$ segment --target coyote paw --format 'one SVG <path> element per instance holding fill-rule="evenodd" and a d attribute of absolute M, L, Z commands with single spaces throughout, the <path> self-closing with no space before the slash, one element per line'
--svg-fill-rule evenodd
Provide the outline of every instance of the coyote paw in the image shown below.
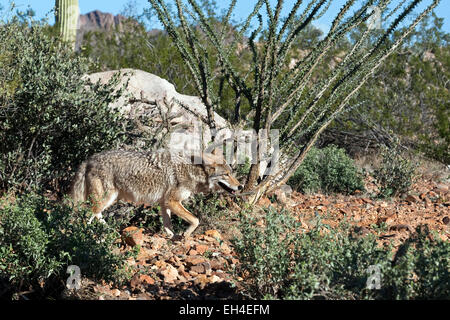
<path fill-rule="evenodd" d="M 182 235 L 177 235 L 179 234 L 175 235 L 171 237 L 171 241 L 176 242 L 180 242 L 184 240 L 184 236 Z"/>
<path fill-rule="evenodd" d="M 166 227 L 164 228 L 166 233 L 171 240 L 175 235 L 174 234 L 174 233 L 170 228 Z"/>
<path fill-rule="evenodd" d="M 87 224 L 90 225 L 95 217 L 96 218 L 103 224 L 106 224 L 106 222 L 103 218 L 101 214 L 97 215 L 93 215 L 89 220 Z"/>

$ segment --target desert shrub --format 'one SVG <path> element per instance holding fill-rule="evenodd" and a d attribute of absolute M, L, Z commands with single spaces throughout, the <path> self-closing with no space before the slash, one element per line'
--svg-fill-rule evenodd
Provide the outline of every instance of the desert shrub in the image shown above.
<path fill-rule="evenodd" d="M 68 276 L 65 272 L 68 265 L 76 265 L 80 267 L 82 276 L 97 280 L 102 279 L 120 283 L 129 276 L 125 263 L 126 256 L 119 254 L 116 241 L 120 236 L 114 221 L 109 221 L 108 225 L 95 222 L 89 225 L 87 223 L 90 213 L 87 209 L 81 209 L 75 212 L 67 205 L 55 203 L 41 196 L 32 193 L 20 197 L 13 203 L 0 203 L 0 281 L 10 288 L 10 292 L 18 291 L 26 286 L 37 288 L 44 287 L 46 282 L 52 283 L 53 279 L 61 279 L 64 283 Z"/>
<path fill-rule="evenodd" d="M 229 218 L 227 202 L 221 195 L 217 194 L 211 194 L 207 195 L 201 194 L 197 194 L 188 200 L 186 204 L 186 208 L 200 219 L 200 223 L 199 227 L 196 231 L 197 233 L 211 229 L 218 229 L 220 230 L 229 225 Z M 181 232 L 185 231 L 185 223 Z"/>
<path fill-rule="evenodd" d="M 301 226 L 286 212 L 278 212 L 270 207 L 266 212 L 263 228 L 257 226 L 258 219 L 250 218 L 244 218 L 241 227 L 242 237 L 234 240 L 235 249 L 242 264 L 243 273 L 247 274 L 249 292 L 256 298 L 301 299 L 327 298 L 331 299 L 338 298 L 344 299 L 360 297 L 366 285 L 367 275 L 366 271 L 368 267 L 386 259 L 386 252 L 378 248 L 373 238 L 353 239 L 345 233 L 337 233 L 318 222 L 316 228 L 308 232 L 301 232 Z"/>
<path fill-rule="evenodd" d="M 16 288 L 22 285 L 31 285 L 48 278 L 62 271 L 64 259 L 67 259 L 67 252 L 60 252 L 55 256 L 50 250 L 51 236 L 46 232 L 45 227 L 42 223 L 36 216 L 35 209 L 24 202 L 17 205 L 7 205 L 0 210 L 0 281 L 6 281 Z"/>
<path fill-rule="evenodd" d="M 247 177 L 250 171 L 251 165 L 250 158 L 248 157 L 246 157 L 244 163 L 238 164 L 236 166 L 235 175 L 236 173 L 236 178 L 240 181 L 241 181 Z"/>
<path fill-rule="evenodd" d="M 450 295 L 450 275 L 449 271 L 450 261 L 450 243 L 440 239 L 438 235 L 431 233 L 426 225 L 417 227 L 416 232 L 406 241 L 400 247 L 394 259 L 394 267 L 387 270 L 383 275 L 382 289 L 381 294 L 390 299 L 447 299 Z"/>
<path fill-rule="evenodd" d="M 263 230 L 259 229 L 256 224 L 258 220 L 254 218 L 243 217 L 240 229 L 243 237 L 234 239 L 233 244 L 241 262 L 241 267 L 245 272 L 249 281 L 249 291 L 254 298 L 269 297 L 267 298 L 283 296 L 283 289 L 292 282 L 292 266 L 289 256 L 293 253 L 292 246 L 295 240 L 295 236 L 292 231 L 297 227 L 295 222 L 290 216 L 283 214 L 277 214 L 271 209 L 267 209 L 266 224 Z"/>
<path fill-rule="evenodd" d="M 401 154 L 400 147 L 396 146 L 390 149 L 384 146 L 381 151 L 381 157 L 382 159 L 379 167 L 374 170 L 374 175 L 375 181 L 379 188 L 379 197 L 392 197 L 408 191 L 413 182 L 415 175 L 416 164 L 405 158 Z"/>
<path fill-rule="evenodd" d="M 107 106 L 122 94 L 122 89 L 114 93 L 114 89 L 119 82 L 119 78 L 115 77 L 106 85 L 89 83 L 82 78 L 88 71 L 89 61 L 73 53 L 70 47 L 52 36 L 48 26 L 39 22 L 23 23 L 14 18 L 0 26 L 0 184 L 0 188 L 7 189 L 11 187 L 40 187 L 53 180 L 66 178 L 70 173 L 69 168 L 74 168 L 91 154 L 113 147 L 121 140 L 122 124 L 122 117 L 119 112 L 111 109 Z"/>
<path fill-rule="evenodd" d="M 243 216 L 240 228 L 241 236 L 232 240 L 241 264 L 239 272 L 246 278 L 243 283 L 249 295 L 254 298 L 302 299 L 430 299 L 448 297 L 449 289 L 448 263 L 450 256 L 450 243 L 439 240 L 426 240 L 426 235 L 413 236 L 408 242 L 406 253 L 393 260 L 391 246 L 381 247 L 377 244 L 375 236 L 355 237 L 347 224 L 335 229 L 323 224 L 318 219 L 315 227 L 306 233 L 288 212 L 278 212 L 272 208 L 266 209 L 263 226 L 258 218 Z M 368 271 L 370 266 L 378 266 L 380 271 L 380 290 L 367 289 L 367 285 L 370 275 Z"/>
<path fill-rule="evenodd" d="M 357 190 L 364 190 L 364 185 L 362 176 L 358 171 L 351 158 L 346 154 L 344 150 L 332 145 L 322 149 L 312 148 L 301 165 L 287 183 L 299 191 L 306 192 L 316 192 L 320 190 L 329 193 L 335 192 L 338 193 L 352 193 Z"/>

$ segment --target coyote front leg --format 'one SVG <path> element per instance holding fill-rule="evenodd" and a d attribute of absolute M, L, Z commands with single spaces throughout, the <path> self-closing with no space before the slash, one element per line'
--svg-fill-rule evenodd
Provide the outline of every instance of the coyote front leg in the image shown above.
<path fill-rule="evenodd" d="M 168 206 L 163 204 L 162 206 L 161 204 L 161 215 L 163 219 L 163 223 L 164 229 L 171 239 L 174 235 L 174 234 L 171 221 L 171 211 L 168 207 Z"/>
<path fill-rule="evenodd" d="M 194 230 L 198 227 L 199 223 L 199 219 L 194 216 L 182 205 L 180 201 L 179 201 L 172 200 L 167 203 L 167 205 L 171 212 L 175 214 L 190 224 L 190 225 L 186 231 L 184 232 L 184 236 L 187 237 L 191 235 Z M 164 220 L 164 215 L 163 218 Z"/>

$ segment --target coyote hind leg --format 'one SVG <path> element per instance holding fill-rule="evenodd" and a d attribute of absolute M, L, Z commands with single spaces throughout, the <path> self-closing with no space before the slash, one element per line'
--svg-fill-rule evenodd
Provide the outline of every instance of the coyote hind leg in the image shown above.
<path fill-rule="evenodd" d="M 88 185 L 90 187 L 88 191 L 88 195 L 90 195 L 92 203 L 92 210 L 94 214 L 89 220 L 87 224 L 91 224 L 94 218 L 97 218 L 101 223 L 106 223 L 102 216 L 102 212 L 109 207 L 115 202 L 117 198 L 119 193 L 114 190 L 109 190 L 105 191 L 100 179 L 91 179 Z"/>
<path fill-rule="evenodd" d="M 175 214 L 190 224 L 190 225 L 186 231 L 184 232 L 184 236 L 187 237 L 191 235 L 194 230 L 198 227 L 199 223 L 199 219 L 191 214 L 181 203 L 180 201 L 175 201 L 173 200 L 168 202 L 168 208 Z"/>

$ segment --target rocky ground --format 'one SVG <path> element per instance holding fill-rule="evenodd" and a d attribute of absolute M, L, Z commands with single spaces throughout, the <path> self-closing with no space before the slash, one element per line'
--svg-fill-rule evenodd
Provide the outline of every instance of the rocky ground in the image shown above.
<path fill-rule="evenodd" d="M 420 225 L 428 225 L 431 230 L 439 231 L 442 240 L 449 240 L 450 232 L 449 224 L 450 220 L 450 195 L 448 183 L 439 183 L 425 178 L 415 183 L 408 195 L 388 200 L 376 200 L 363 195 L 344 196 L 340 195 L 333 196 L 296 194 L 291 198 L 295 203 L 293 210 L 302 223 L 303 227 L 307 230 L 316 222 L 319 215 L 322 222 L 333 227 L 342 222 L 346 221 L 355 226 L 355 232 L 362 235 L 369 233 L 377 234 L 380 240 L 388 240 L 398 245 L 408 238 L 411 233 Z M 374 185 L 369 181 L 366 185 L 368 190 L 375 189 Z"/>
<path fill-rule="evenodd" d="M 144 230 L 136 227 L 128 227 L 122 231 L 123 246 L 121 251 L 128 251 L 138 245 L 142 246 L 136 259 L 130 258 L 128 263 L 136 272 L 128 284 L 120 288 L 115 288 L 106 283 L 93 283 L 87 279 L 83 279 L 82 290 L 72 293 L 72 298 L 108 300 L 130 300 L 199 299 L 244 299 L 243 295 L 239 293 L 239 286 L 235 284 L 243 279 L 233 277 L 233 270 L 239 262 L 228 240 L 223 239 L 222 235 L 216 230 L 209 230 L 202 234 L 175 241 L 158 234 L 152 235 L 146 234 Z"/>
<path fill-rule="evenodd" d="M 130 258 L 127 263 L 136 271 L 130 282 L 122 287 L 116 288 L 107 283 L 94 283 L 84 278 L 82 290 L 72 293 L 65 292 L 72 298 L 107 300 L 112 299 L 122 300 L 197 299 L 246 299 L 240 286 L 243 280 L 238 272 L 239 261 L 230 242 L 230 235 L 216 230 L 210 230 L 179 241 L 170 240 L 162 234 L 148 234 L 145 230 L 131 226 L 122 231 L 122 252 L 128 251 L 139 245 L 141 249 L 136 259 Z M 431 230 L 438 231 L 441 238 L 448 241 L 450 234 L 450 193 L 448 180 L 436 182 L 430 177 L 423 177 L 413 185 L 408 195 L 388 200 L 380 200 L 369 197 L 377 189 L 369 178 L 366 182 L 366 192 L 350 196 L 314 194 L 306 195 L 294 192 L 282 203 L 273 203 L 267 198 L 260 199 L 259 206 L 286 206 L 297 217 L 306 231 L 314 226 L 318 220 L 333 227 L 346 220 L 354 227 L 354 233 L 361 235 L 371 233 L 376 234 L 380 242 L 391 241 L 395 246 L 406 240 L 418 225 L 427 224 Z"/>

